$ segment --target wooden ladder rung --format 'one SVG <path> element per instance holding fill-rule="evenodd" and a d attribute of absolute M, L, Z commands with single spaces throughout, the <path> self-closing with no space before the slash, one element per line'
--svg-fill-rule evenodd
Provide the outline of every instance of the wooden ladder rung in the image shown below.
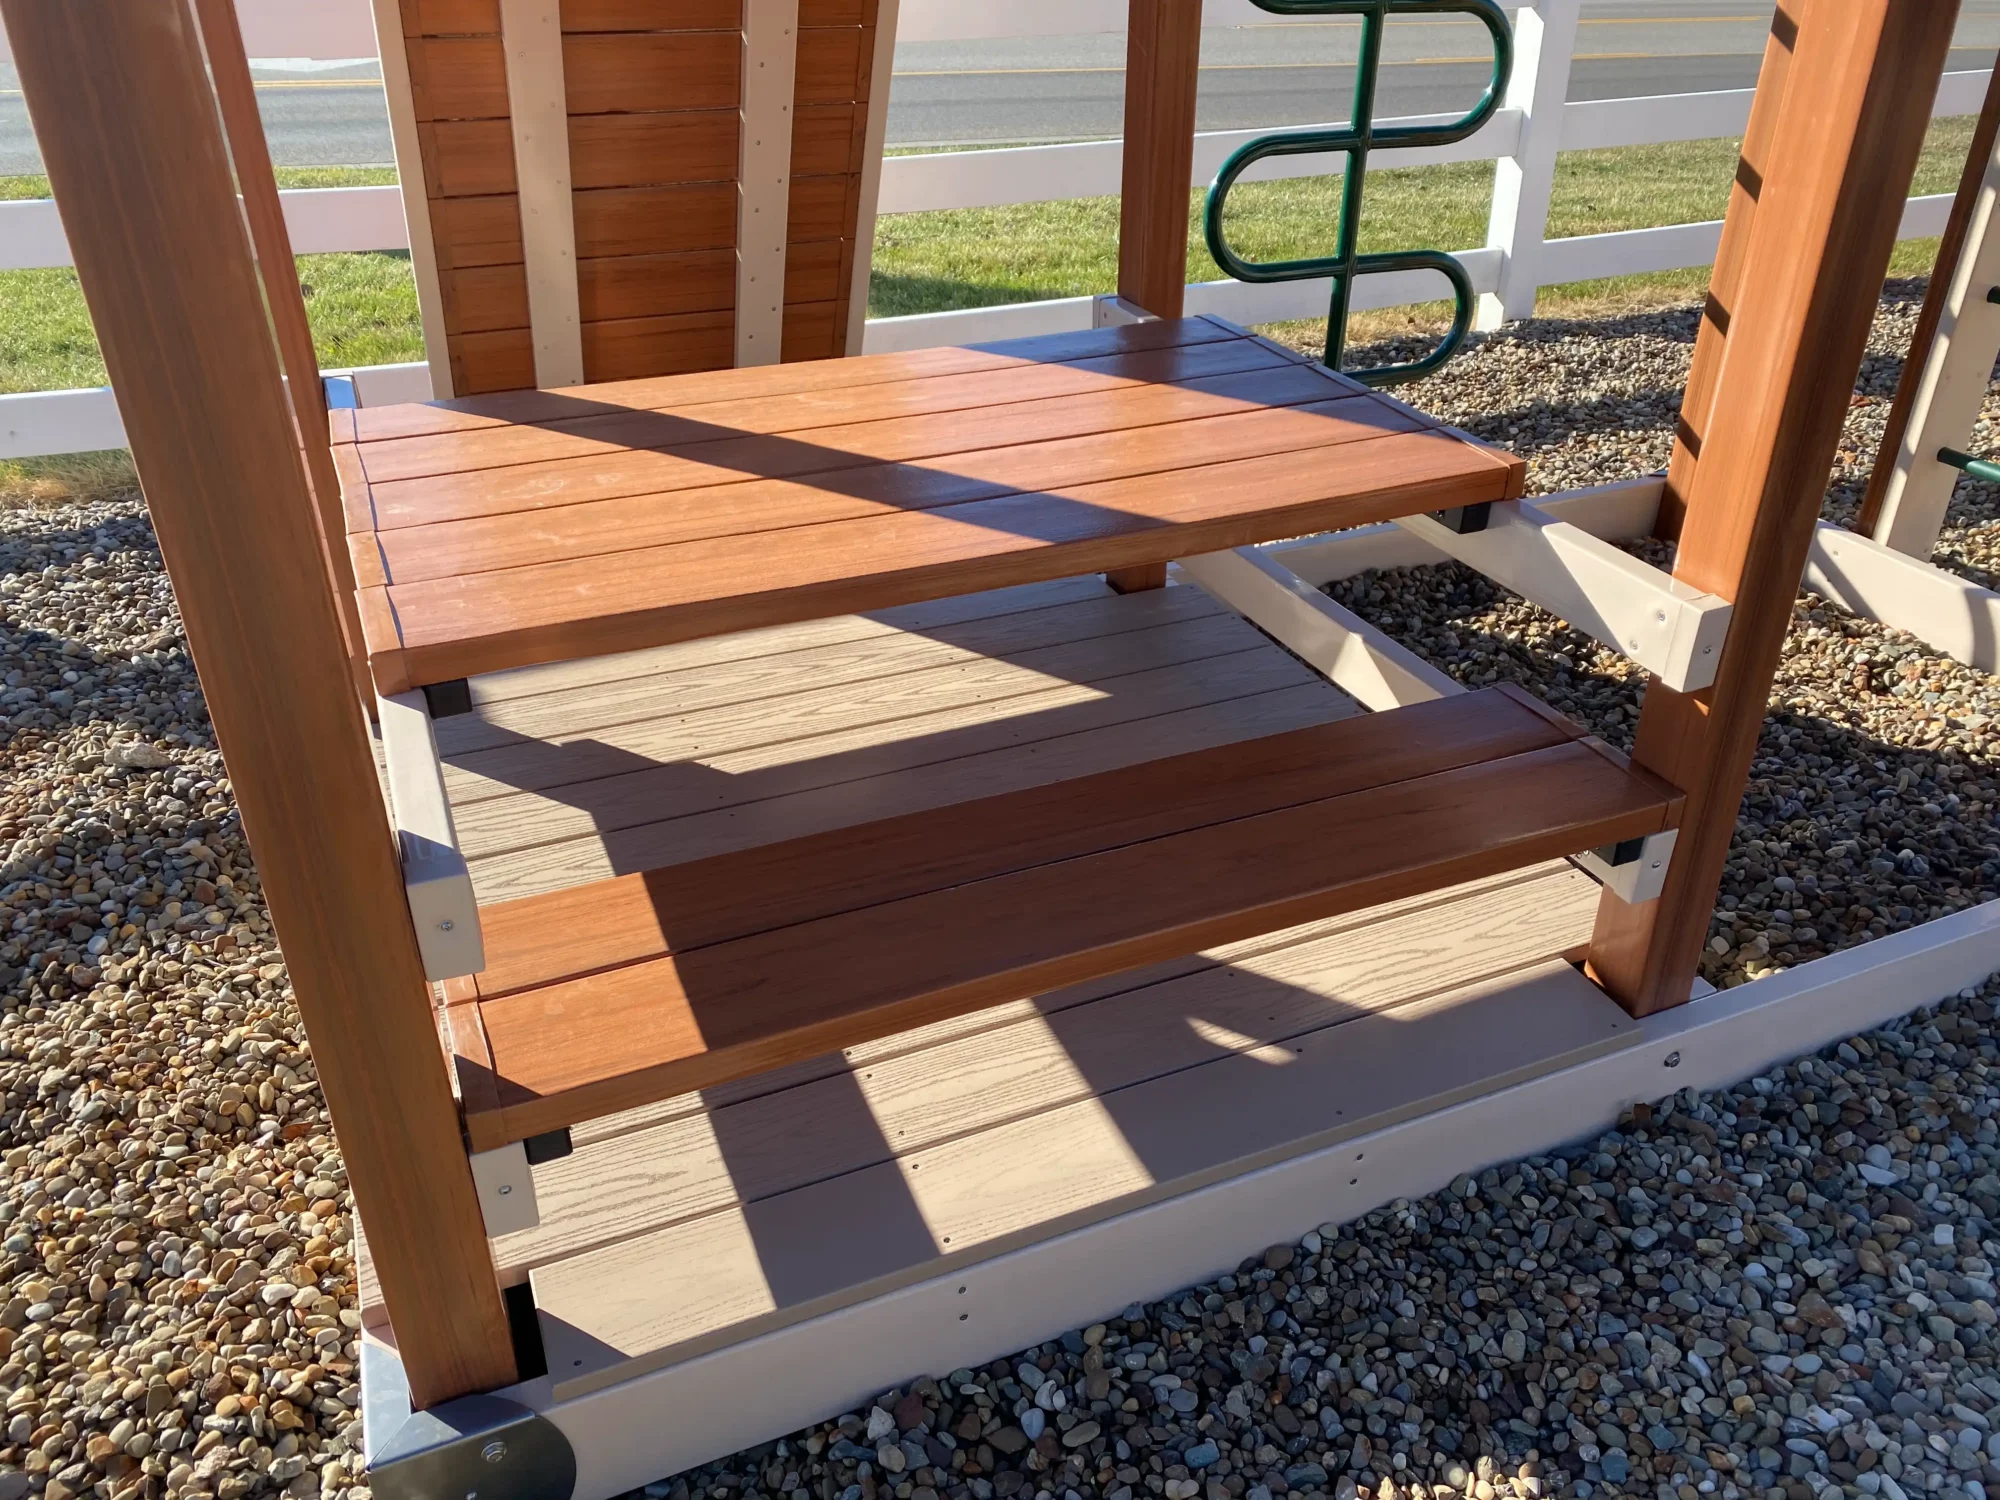
<path fill-rule="evenodd" d="M 1505 685 L 1448 700 L 1251 740 L 941 809 L 925 811 L 485 908 L 486 970 L 448 986 L 447 1013 L 473 1149 L 482 1150 L 1006 1000 L 1674 826 L 1681 797 L 1524 693 Z"/>

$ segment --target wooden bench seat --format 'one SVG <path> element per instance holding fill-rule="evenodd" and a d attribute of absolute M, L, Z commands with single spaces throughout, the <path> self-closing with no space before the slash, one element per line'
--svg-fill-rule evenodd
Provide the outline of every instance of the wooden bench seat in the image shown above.
<path fill-rule="evenodd" d="M 371 670 L 382 693 L 529 664 L 633 650 L 691 638 L 1091 572 L 1139 567 L 1220 548 L 1518 495 L 1523 464 L 1276 345 L 1213 319 L 1191 318 L 968 349 L 949 349 L 334 413 L 336 458 Z"/>
<path fill-rule="evenodd" d="M 510 902 L 483 911 L 488 969 L 448 986 L 443 1018 L 458 1065 L 470 1143 L 481 1150 L 1022 995 L 1674 826 L 1681 798 L 1524 693 L 1505 686 L 1380 715 L 1350 719 Z"/>

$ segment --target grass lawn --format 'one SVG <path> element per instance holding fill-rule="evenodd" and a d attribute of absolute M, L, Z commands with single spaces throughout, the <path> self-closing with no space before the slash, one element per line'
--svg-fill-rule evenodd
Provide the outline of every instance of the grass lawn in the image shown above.
<path fill-rule="evenodd" d="M 1103 292 L 1115 284 L 1117 199 L 1105 198 L 887 216 L 879 224 L 869 311 L 889 316 Z M 1725 139 L 1566 153 L 1559 160 L 1548 233 L 1553 238 L 1721 218 L 1738 144 Z M 328 368 L 420 359 L 423 346 L 406 252 L 302 255 L 299 269 L 321 363 Z M 73 271 L 52 269 L 0 272 L 0 393 L 96 386 L 107 380 Z M 1475 162 L 1382 171 L 1370 175 L 1362 234 L 1363 250 L 1471 247 L 1483 242 L 1492 181 L 1491 163 Z M 1340 178 L 1322 177 L 1241 186 L 1232 196 L 1229 228 L 1233 244 L 1259 260 L 1324 252 L 1331 246 Z M 1543 289 L 1543 312 L 1580 314 L 1687 299 L 1706 288 L 1706 267 Z M 1934 121 L 1917 172 L 1914 193 L 1952 192 L 1969 146 L 1972 119 Z M 64 460 L 0 465 L 0 495 L 31 489 L 95 489 L 102 464 Z M 282 169 L 284 187 L 343 187 L 394 183 L 393 169 Z M 1444 304 L 1356 316 L 1356 336 L 1439 322 Z M 1199 234 L 1200 192 L 1190 194 L 1189 279 L 1219 277 Z M 1922 272 L 1935 254 L 1935 240 L 1900 243 L 1891 262 L 1894 274 Z M 46 178 L 0 178 L 0 200 L 47 197 Z M 1319 335 L 1311 323 L 1281 330 L 1311 346 Z"/>

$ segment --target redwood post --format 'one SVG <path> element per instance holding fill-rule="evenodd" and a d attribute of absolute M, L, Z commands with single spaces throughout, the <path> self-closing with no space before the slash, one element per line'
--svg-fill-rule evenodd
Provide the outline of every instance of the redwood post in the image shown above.
<path fill-rule="evenodd" d="M 345 651 L 269 320 L 242 220 L 194 19 L 184 0 L 0 0 L 16 64 L 216 730 L 277 931 L 417 1406 L 513 1382 L 510 1338 L 359 705 L 347 686 Z"/>

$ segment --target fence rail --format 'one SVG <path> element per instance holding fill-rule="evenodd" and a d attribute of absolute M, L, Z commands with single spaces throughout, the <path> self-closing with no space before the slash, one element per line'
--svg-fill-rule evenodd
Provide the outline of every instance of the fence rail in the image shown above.
<path fill-rule="evenodd" d="M 1427 152 L 1383 151 L 1371 158 L 1378 168 L 1465 160 L 1497 162 L 1493 219 L 1487 245 L 1454 252 L 1482 297 L 1482 324 L 1527 313 L 1539 286 L 1707 265 L 1715 256 L 1720 220 L 1545 241 L 1547 195 L 1557 151 L 1664 143 L 1741 134 L 1748 118 L 1752 89 L 1545 105 L 1566 83 L 1579 0 L 1542 0 L 1522 11 L 1523 62 L 1510 97 L 1484 128 L 1463 142 Z M 883 164 L 879 212 L 906 213 L 1114 195 L 1119 189 L 1121 142 L 1112 140 L 1048 146 L 966 150 L 890 157 Z M 1127 0 L 902 0 L 898 39 L 914 41 L 1122 31 Z M 375 43 L 368 0 L 237 0 L 253 56 L 331 59 L 373 56 Z M 1089 327 L 1093 298 L 1082 296 L 868 321 L 863 348 L 873 353 Z M 401 190 L 388 187 L 288 190 L 280 195 L 297 252 L 408 249 Z M 0 395 L 0 459 L 120 446 L 125 438 L 111 391 L 101 389 Z M 1189 287 L 1186 307 L 1252 324 L 1323 315 L 1330 289 L 1324 281 L 1258 285 L 1219 280 Z M 53 201 L 0 202 L 0 270 L 64 267 L 72 262 Z M 1438 297 L 1444 284 L 1434 272 L 1367 277 L 1356 289 L 1355 309 L 1383 308 Z M 364 404 L 429 397 L 424 364 L 356 370 L 357 393 Z M 1986 72 L 1947 73 L 1935 97 L 1934 117 L 1975 113 L 1986 88 Z M 1204 184 L 1231 150 L 1260 131 L 1220 131 L 1197 135 L 1190 186 Z M 1904 238 L 1939 234 L 1950 205 L 1949 194 L 1910 199 L 1900 229 Z M 1247 181 L 1338 172 L 1338 159 L 1287 156 L 1259 165 Z M 1204 0 L 1206 25 L 1267 25 L 1277 19 L 1244 0 Z M 1380 123 L 1409 124 L 1448 117 L 1423 116 Z"/>

